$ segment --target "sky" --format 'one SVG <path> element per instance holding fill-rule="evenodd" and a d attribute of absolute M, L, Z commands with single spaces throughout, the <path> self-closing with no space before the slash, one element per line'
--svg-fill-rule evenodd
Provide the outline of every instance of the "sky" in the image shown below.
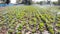
<path fill-rule="evenodd" d="M 16 4 L 16 0 L 10 0 L 11 2 L 10 3 Z"/>
<path fill-rule="evenodd" d="M 32 0 L 36 2 L 38 1 L 39 2 L 39 1 L 44 1 L 44 0 Z M 51 0 L 53 2 L 53 1 L 57 1 L 57 0 Z M 46 1 L 46 0 L 45 0 Z"/>
<path fill-rule="evenodd" d="M 16 0 L 10 0 L 11 1 L 11 3 L 14 3 L 15 4 L 16 3 Z M 44 0 L 32 0 L 35 1 L 36 3 L 37 1 L 40 2 L 40 1 L 44 1 Z M 57 0 L 51 0 L 51 1 L 57 1 Z M 45 0 L 45 1 L 47 1 Z"/>

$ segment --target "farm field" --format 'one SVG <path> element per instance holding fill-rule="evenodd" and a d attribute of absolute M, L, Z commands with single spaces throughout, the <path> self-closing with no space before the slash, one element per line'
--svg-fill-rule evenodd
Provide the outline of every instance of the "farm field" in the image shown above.
<path fill-rule="evenodd" d="M 30 34 L 28 33 L 32 34 L 36 34 L 34 33 L 39 34 L 43 34 L 44 32 L 45 31 L 46 31 L 50 34 L 56 34 L 54 33 L 59 34 L 60 34 L 60 15 L 56 13 L 60 12 L 60 7 L 47 7 L 49 8 L 43 7 L 43 8 L 35 6 L 14 6 L 12 7 L 6 7 L 2 9 L 0 9 L 0 32 L 6 31 L 5 32 L 5 33 L 8 32 L 7 34 Z"/>

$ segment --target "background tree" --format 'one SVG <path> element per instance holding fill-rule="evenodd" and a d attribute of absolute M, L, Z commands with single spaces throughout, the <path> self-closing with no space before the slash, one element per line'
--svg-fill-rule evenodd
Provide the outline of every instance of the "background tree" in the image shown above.
<path fill-rule="evenodd" d="M 10 2 L 10 0 L 6 0 L 6 2 L 4 3 L 9 4 Z"/>
<path fill-rule="evenodd" d="M 22 0 L 17 0 L 17 3 L 22 3 Z"/>
<path fill-rule="evenodd" d="M 23 0 L 22 3 L 27 5 L 31 5 L 32 1 L 33 0 Z"/>
<path fill-rule="evenodd" d="M 60 5 L 60 0 L 58 0 L 58 5 Z"/>
<path fill-rule="evenodd" d="M 55 5 L 56 5 L 60 4 L 60 0 L 55 1 L 51 2 Z"/>
<path fill-rule="evenodd" d="M 47 4 L 51 4 L 51 0 L 47 0 Z"/>

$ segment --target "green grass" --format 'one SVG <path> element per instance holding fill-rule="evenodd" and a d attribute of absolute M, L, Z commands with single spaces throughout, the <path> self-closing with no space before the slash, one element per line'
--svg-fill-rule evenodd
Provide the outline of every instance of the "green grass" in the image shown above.
<path fill-rule="evenodd" d="M 36 32 L 36 28 L 38 28 L 39 29 L 39 31 L 42 31 L 42 32 L 48 28 L 48 30 L 51 34 L 54 34 L 54 32 L 52 25 L 54 23 L 54 14 L 50 11 L 51 10 L 49 7 L 47 10 L 46 8 L 40 8 L 36 6 L 20 6 L 20 7 L 13 6 L 13 7 L 7 7 L 6 9 L 0 11 L 0 20 L 2 21 L 0 23 L 1 25 L 6 24 L 9 29 L 11 29 L 11 30 L 15 30 L 16 27 L 19 24 L 20 24 L 19 27 L 17 28 L 19 34 L 20 31 L 22 31 L 25 28 L 26 30 L 29 30 L 29 31 L 31 30 L 33 33 Z M 47 25 L 47 28 L 44 26 Z M 1 26 L 1 27 L 3 27 Z M 24 27 L 24 26 L 26 26 Z M 53 9 L 52 9 L 53 10 Z M 48 24 L 48 25 L 47 24 Z M 50 25 L 51 25 L 51 26 Z M 59 25 L 58 25 L 59 26 Z M 50 26 L 50 27 L 49 26 Z M 52 28 L 51 28 L 52 27 Z M 14 32 L 14 31 L 13 32 Z"/>

